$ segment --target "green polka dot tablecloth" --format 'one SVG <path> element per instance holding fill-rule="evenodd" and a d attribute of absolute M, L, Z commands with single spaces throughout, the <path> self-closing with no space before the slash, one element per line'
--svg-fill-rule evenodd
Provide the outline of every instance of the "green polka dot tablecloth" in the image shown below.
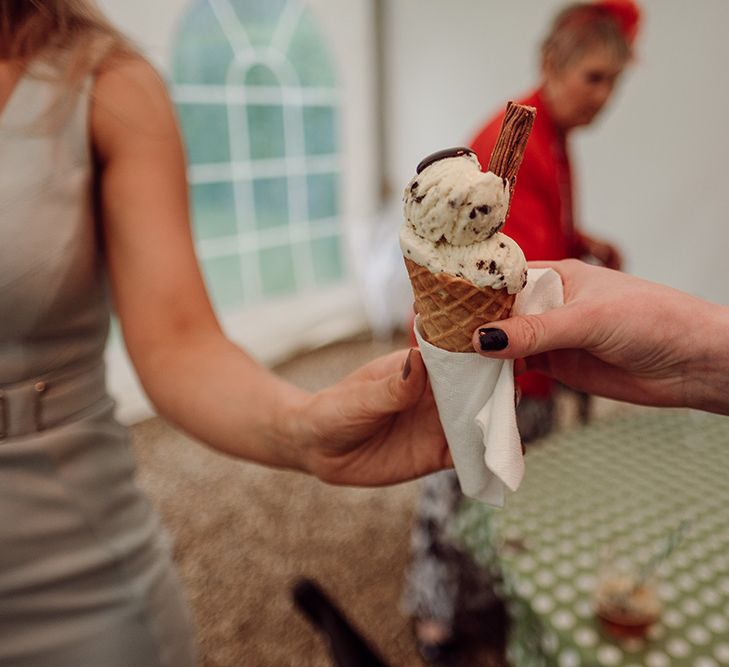
<path fill-rule="evenodd" d="M 729 418 L 689 411 L 656 411 L 599 421 L 589 426 L 557 434 L 528 450 L 525 480 L 518 492 L 509 496 L 505 508 L 499 511 L 474 502 L 467 505 L 460 518 L 459 533 L 479 561 L 500 575 L 512 622 L 508 651 L 511 664 L 517 667 L 546 666 L 565 667 L 595 666 L 618 667 L 715 667 L 729 664 Z M 615 559 L 627 559 L 636 564 L 647 563 L 684 521 L 689 523 L 682 540 L 657 569 L 658 589 L 663 609 L 660 621 L 652 626 L 646 639 L 616 639 L 605 633 L 594 615 L 593 594 L 605 552 Z"/>

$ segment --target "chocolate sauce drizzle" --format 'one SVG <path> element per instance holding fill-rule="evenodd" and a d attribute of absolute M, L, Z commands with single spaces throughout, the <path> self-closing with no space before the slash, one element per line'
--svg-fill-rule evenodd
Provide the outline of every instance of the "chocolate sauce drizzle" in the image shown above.
<path fill-rule="evenodd" d="M 419 174 L 427 167 L 436 162 L 443 159 L 468 155 L 475 155 L 474 151 L 466 147 L 456 147 L 441 150 L 431 154 L 423 159 L 417 166 L 416 173 Z"/>

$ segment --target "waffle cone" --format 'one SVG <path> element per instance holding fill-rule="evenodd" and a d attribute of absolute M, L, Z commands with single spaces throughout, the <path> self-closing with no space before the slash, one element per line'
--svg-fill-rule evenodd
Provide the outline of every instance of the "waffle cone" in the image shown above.
<path fill-rule="evenodd" d="M 428 342 L 437 347 L 454 352 L 473 352 L 472 341 L 473 331 L 482 324 L 507 318 L 511 311 L 516 295 L 508 293 L 507 288 L 495 289 L 488 287 L 480 288 L 466 280 L 444 273 L 432 273 L 425 267 L 404 258 L 415 297 L 415 308 L 420 318 L 421 333 Z"/>

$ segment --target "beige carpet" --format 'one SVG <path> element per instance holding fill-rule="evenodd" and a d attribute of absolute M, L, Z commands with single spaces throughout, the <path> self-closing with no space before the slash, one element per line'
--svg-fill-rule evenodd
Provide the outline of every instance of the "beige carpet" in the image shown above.
<path fill-rule="evenodd" d="M 139 464 L 139 479 L 159 509 L 176 543 L 176 559 L 197 620 L 202 667 L 323 667 L 331 665 L 322 640 L 291 606 L 289 588 L 302 574 L 317 579 L 379 649 L 393 667 L 421 666 L 411 638 L 407 620 L 397 608 L 408 551 L 410 521 L 418 483 L 373 490 L 331 487 L 303 475 L 280 472 L 226 458 L 190 441 L 160 420 L 153 419 L 134 427 L 135 443 Z M 367 360 L 408 344 L 404 338 L 389 342 L 375 342 L 365 339 L 338 344 L 304 355 L 278 369 L 279 374 L 312 391 L 333 382 Z M 502 664 L 499 655 L 482 650 L 462 664 L 472 667 Z M 566 423 L 574 421 L 568 406 L 563 407 Z M 599 413 L 611 409 L 603 403 Z"/>
<path fill-rule="evenodd" d="M 374 490 L 331 487 L 303 475 L 280 472 L 236 461 L 212 452 L 182 436 L 160 420 L 154 418 L 135 427 L 135 445 L 139 463 L 139 480 L 152 497 L 174 539 L 180 571 L 195 613 L 203 667 L 331 666 L 323 642 L 293 609 L 288 588 L 301 574 L 317 579 L 394 666 L 420 665 L 405 620 L 397 606 L 407 556 L 410 517 L 417 488 L 415 483 Z M 407 344 L 403 338 L 391 342 L 351 341 L 309 354 L 281 367 L 278 372 L 300 386 L 315 389 L 336 380 L 366 360 Z"/>

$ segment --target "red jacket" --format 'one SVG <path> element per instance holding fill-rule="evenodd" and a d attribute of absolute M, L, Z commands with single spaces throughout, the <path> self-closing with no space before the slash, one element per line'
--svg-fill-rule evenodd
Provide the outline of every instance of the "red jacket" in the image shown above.
<path fill-rule="evenodd" d="M 552 121 L 538 90 L 519 102 L 536 107 L 537 114 L 518 175 L 507 221 L 502 231 L 519 244 L 528 260 L 557 260 L 579 256 L 581 252 L 580 236 L 573 224 L 571 172 L 565 135 Z M 485 171 L 505 114 L 502 111 L 481 130 L 470 143 Z M 536 373 L 527 373 L 519 377 L 519 383 L 525 395 L 545 397 L 551 393 L 552 385 L 550 378 Z"/>

